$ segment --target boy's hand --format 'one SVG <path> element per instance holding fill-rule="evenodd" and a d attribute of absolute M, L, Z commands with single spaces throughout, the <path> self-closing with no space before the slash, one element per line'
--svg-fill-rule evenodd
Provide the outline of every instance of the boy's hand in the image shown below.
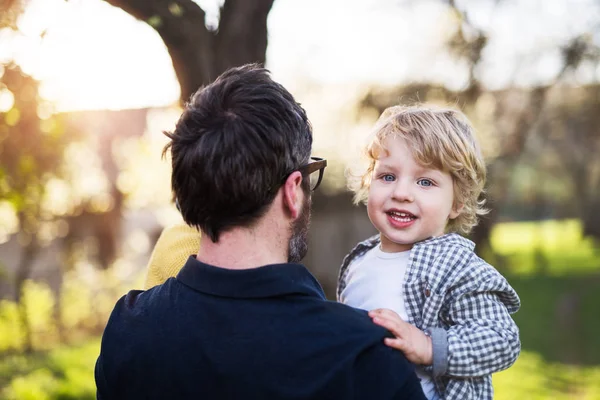
<path fill-rule="evenodd" d="M 369 312 L 369 315 L 375 324 L 382 326 L 392 332 L 396 338 L 385 338 L 384 343 L 388 346 L 402 351 L 408 360 L 416 364 L 425 365 L 431 365 L 433 361 L 431 338 L 423 333 L 420 329 L 404 321 L 393 311 L 386 309 L 377 309 Z"/>

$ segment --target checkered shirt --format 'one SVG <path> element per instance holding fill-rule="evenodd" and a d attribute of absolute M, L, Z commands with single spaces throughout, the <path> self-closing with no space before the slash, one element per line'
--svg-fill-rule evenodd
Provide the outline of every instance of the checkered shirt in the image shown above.
<path fill-rule="evenodd" d="M 440 362 L 434 351 L 434 365 L 425 368 L 433 375 L 437 390 L 444 399 L 468 400 L 493 399 L 493 391 L 491 374 L 506 369 L 514 363 L 520 352 L 520 344 L 518 328 L 510 316 L 520 308 L 520 301 L 518 295 L 501 274 L 473 252 L 474 243 L 455 233 L 439 236 L 415 244 L 410 253 L 409 262 L 403 287 L 404 301 L 410 323 L 424 331 L 437 332 L 432 338 L 434 344 L 440 337 L 448 356 Z M 341 295 L 347 284 L 348 267 L 380 243 L 380 237 L 376 235 L 358 244 L 344 259 L 339 275 L 337 293 L 338 300 L 343 302 Z"/>

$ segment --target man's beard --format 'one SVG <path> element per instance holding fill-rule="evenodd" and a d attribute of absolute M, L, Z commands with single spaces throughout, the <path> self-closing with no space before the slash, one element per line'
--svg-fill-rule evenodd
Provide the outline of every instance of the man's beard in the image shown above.
<path fill-rule="evenodd" d="M 301 214 L 296 221 L 291 224 L 292 234 L 288 246 L 288 263 L 298 263 L 306 256 L 308 249 L 308 234 L 311 216 L 311 197 L 309 194 L 305 199 Z"/>

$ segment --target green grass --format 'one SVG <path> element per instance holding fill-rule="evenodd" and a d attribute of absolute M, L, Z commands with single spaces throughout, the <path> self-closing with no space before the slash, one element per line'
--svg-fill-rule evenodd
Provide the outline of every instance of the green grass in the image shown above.
<path fill-rule="evenodd" d="M 508 279 L 521 298 L 522 307 L 513 317 L 520 329 L 520 335 L 523 349 L 537 353 L 546 360 L 579 365 L 600 365 L 600 309 L 600 277 L 568 276 L 564 277 L 542 276 L 513 277 Z"/>
<path fill-rule="evenodd" d="M 511 399 L 554 400 L 572 399 L 595 400 L 600 399 L 600 300 L 600 250 L 590 238 L 583 238 L 581 222 L 576 220 L 503 223 L 494 228 L 491 239 L 493 248 L 503 262 L 499 267 L 519 294 L 522 304 L 521 310 L 513 316 L 519 327 L 523 350 L 515 365 L 507 370 L 494 375 L 494 383 L 497 400 Z"/>
<path fill-rule="evenodd" d="M 567 365 L 559 363 L 548 362 L 534 352 L 524 351 L 512 367 L 493 376 L 493 380 L 495 392 L 495 400 L 512 400 L 516 399 L 539 400 L 565 400 L 569 399 L 588 400 L 600 400 L 600 366 L 592 367 L 584 367 Z"/>
<path fill-rule="evenodd" d="M 551 220 L 538 222 L 519 222 L 503 223 L 496 225 L 492 231 L 491 240 L 494 251 L 504 259 L 505 265 L 511 274 L 522 275 L 533 275 L 540 274 L 560 276 L 571 275 L 583 275 L 591 273 L 600 273 L 600 249 L 594 243 L 592 239 L 583 237 L 581 221 L 576 220 Z"/>
<path fill-rule="evenodd" d="M 507 261 L 502 270 L 521 298 L 522 308 L 514 317 L 520 329 L 523 349 L 538 353 L 544 360 L 579 365 L 600 365 L 600 262 L 600 251 L 589 238 L 583 238 L 581 222 L 575 220 L 504 223 L 495 227 L 492 233 L 493 250 Z"/>

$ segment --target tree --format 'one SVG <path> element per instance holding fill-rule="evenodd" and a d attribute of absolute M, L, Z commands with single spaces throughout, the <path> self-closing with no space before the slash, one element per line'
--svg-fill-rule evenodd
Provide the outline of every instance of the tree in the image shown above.
<path fill-rule="evenodd" d="M 44 224 L 55 220 L 58 217 L 45 207 L 49 182 L 61 178 L 61 167 L 65 147 L 74 137 L 66 134 L 59 116 L 40 117 L 40 110 L 45 105 L 38 93 L 39 82 L 22 72 L 18 66 L 10 64 L 4 67 L 4 71 L 0 78 L 0 91 L 14 99 L 12 106 L 5 112 L 0 113 L 0 197 L 11 204 L 16 213 L 19 225 L 19 240 L 22 245 L 22 252 L 19 264 L 17 265 L 14 279 L 16 303 L 20 306 L 21 320 L 25 333 L 27 351 L 33 349 L 26 308 L 22 301 L 22 290 L 25 280 L 29 278 L 33 262 L 40 249 L 49 238 L 44 238 L 44 232 L 41 228 Z"/>
<path fill-rule="evenodd" d="M 217 29 L 205 26 L 205 12 L 198 4 L 191 0 L 104 0 L 108 3 L 123 10 L 138 19 L 147 23 L 157 31 L 166 46 L 171 57 L 176 75 L 181 87 L 181 101 L 185 102 L 201 86 L 207 84 L 228 68 L 252 62 L 264 64 L 266 58 L 267 38 L 267 18 L 274 0 L 225 0 L 220 10 L 220 21 Z"/>

